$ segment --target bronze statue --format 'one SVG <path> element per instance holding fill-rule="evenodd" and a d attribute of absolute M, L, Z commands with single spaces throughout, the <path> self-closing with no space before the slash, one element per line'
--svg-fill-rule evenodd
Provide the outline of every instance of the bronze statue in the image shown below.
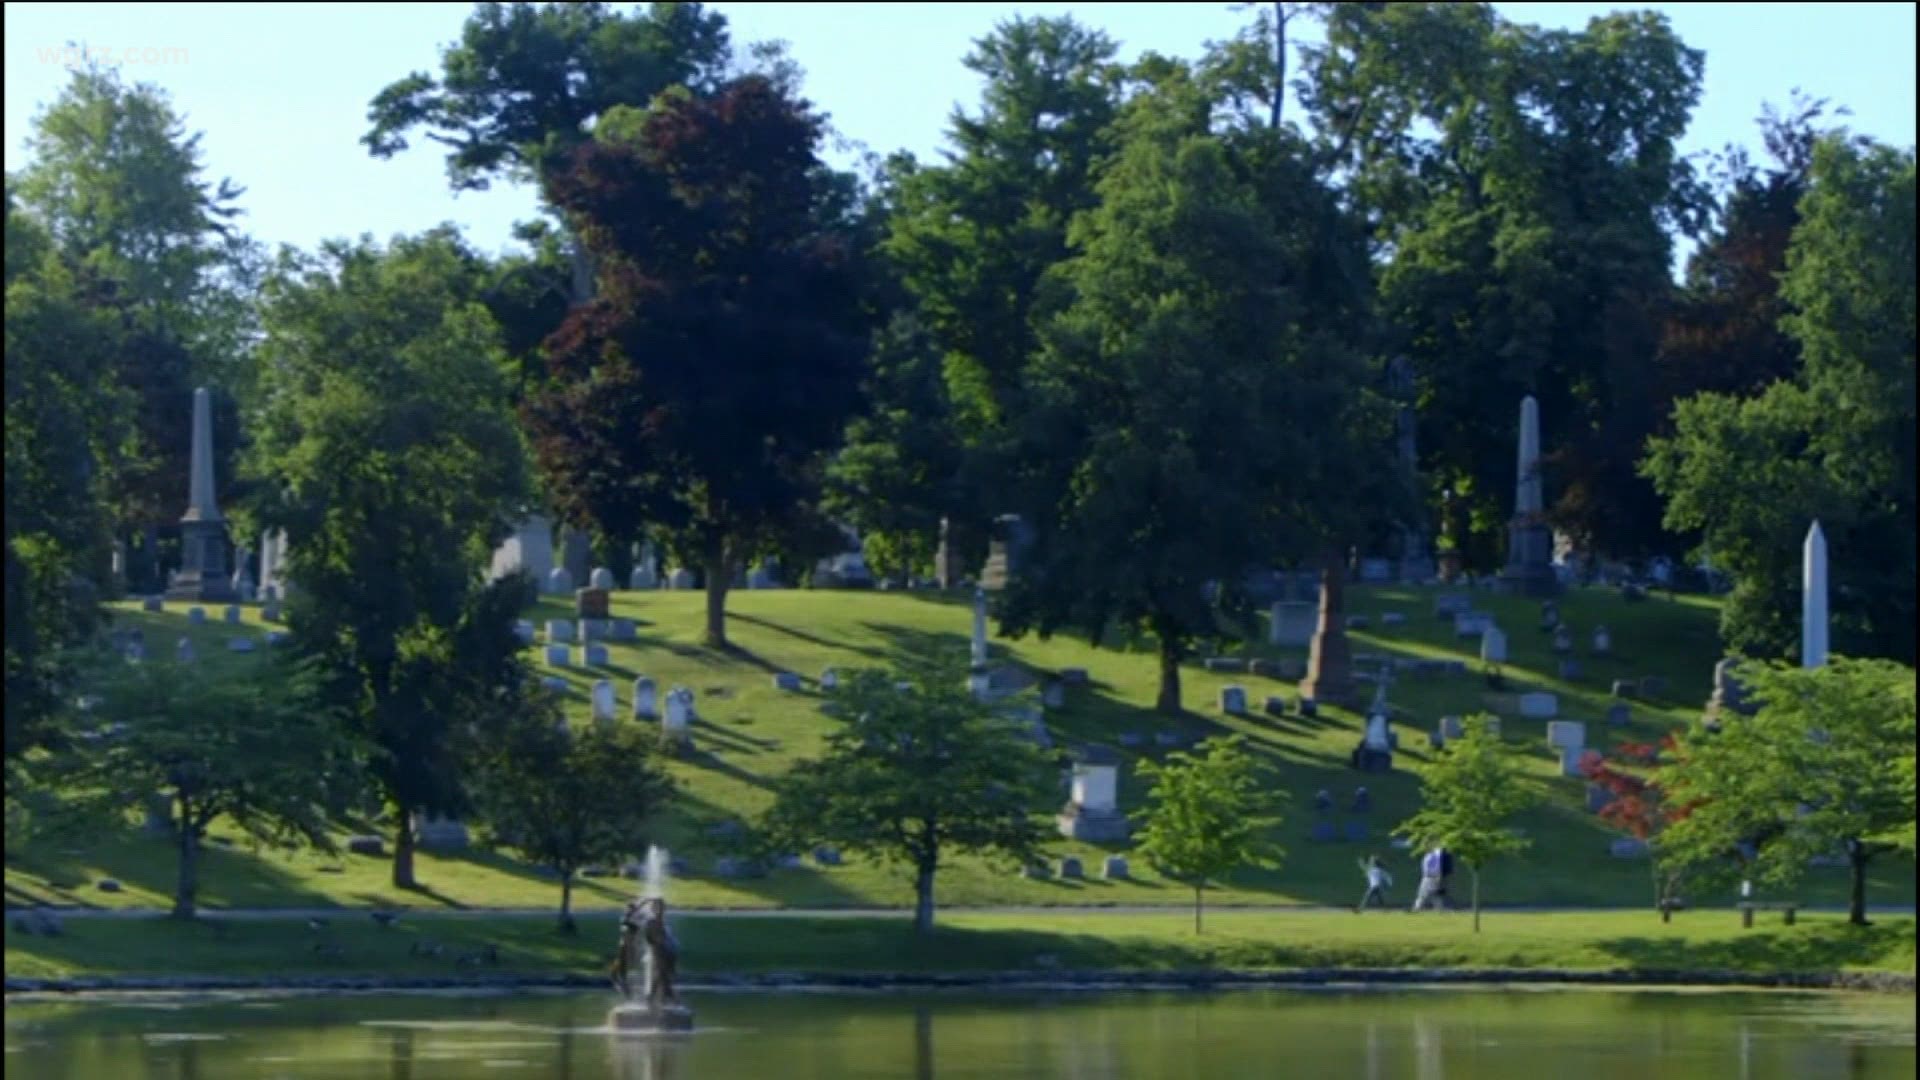
<path fill-rule="evenodd" d="M 633 997 L 629 974 L 637 963 L 642 963 L 643 956 L 652 962 L 646 965 L 649 978 L 643 990 L 648 1004 L 657 1009 L 662 1003 L 678 1003 L 674 983 L 677 967 L 678 946 L 666 924 L 664 900 L 659 898 L 630 900 L 622 916 L 620 946 L 609 970 L 614 986 L 630 1001 Z"/>

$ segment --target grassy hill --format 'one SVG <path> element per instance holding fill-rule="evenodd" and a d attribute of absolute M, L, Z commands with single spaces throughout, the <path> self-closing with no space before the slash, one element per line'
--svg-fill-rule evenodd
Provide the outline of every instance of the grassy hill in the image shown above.
<path fill-rule="evenodd" d="M 674 885 L 676 903 L 701 906 L 902 905 L 911 901 L 907 877 L 896 869 L 850 859 L 844 866 L 780 869 L 754 880 L 719 880 L 711 872 L 720 847 L 709 831 L 726 820 L 748 822 L 771 802 L 770 782 L 819 749 L 827 721 L 818 711 L 817 679 L 823 668 L 878 665 L 965 645 L 970 613 L 962 598 L 928 593 L 762 591 L 733 593 L 728 603 L 735 652 L 719 653 L 698 644 L 704 597 L 694 592 L 615 593 L 614 614 L 639 622 L 639 641 L 610 644 L 610 668 L 566 671 L 570 712 L 585 723 L 588 687 L 596 677 L 614 680 L 622 717 L 629 713 L 632 680 L 646 673 L 662 690 L 684 684 L 699 696 L 694 752 L 671 765 L 683 795 L 658 839 L 691 863 L 691 873 Z M 1241 872 L 1212 903 L 1352 903 L 1361 890 L 1356 858 L 1381 853 L 1398 880 L 1394 901 L 1409 901 L 1416 872 L 1411 854 L 1390 848 L 1388 832 L 1416 808 L 1418 781 L 1407 767 L 1428 759 L 1427 737 L 1439 716 L 1486 709 L 1488 689 L 1479 675 L 1402 677 L 1392 689 L 1401 746 L 1392 775 L 1363 777 L 1346 766 L 1362 725 L 1351 711 L 1324 708 L 1318 719 L 1222 716 L 1217 705 L 1220 688 L 1239 682 L 1256 712 L 1268 694 L 1298 695 L 1291 683 L 1250 675 L 1209 673 L 1196 663 L 1183 673 L 1187 715 L 1172 722 L 1152 712 L 1157 667 L 1150 651 L 1095 650 L 1076 638 L 993 642 L 994 659 L 1044 671 L 1083 666 L 1092 676 L 1048 722 L 1057 742 L 1100 741 L 1116 745 L 1125 731 L 1150 736 L 1127 757 L 1159 753 L 1150 735 L 1169 729 L 1189 738 L 1240 731 L 1268 765 L 1286 817 L 1278 838 L 1289 854 L 1280 869 Z M 1475 606 L 1495 612 L 1510 638 L 1509 692 L 1540 688 L 1559 694 L 1562 717 L 1586 720 L 1590 746 L 1650 740 L 1696 713 L 1707 697 L 1718 648 L 1712 603 L 1686 597 L 1628 605 L 1609 591 L 1572 592 L 1561 603 L 1587 669 L 1577 684 L 1559 681 L 1534 602 L 1477 592 Z M 230 842 L 211 849 L 202 871 L 203 901 L 216 906 L 414 905 L 537 906 L 557 902 L 555 882 L 534 868 L 484 850 L 422 856 L 418 871 L 425 893 L 395 893 L 385 858 L 257 852 Z M 1611 833 L 1583 807 L 1583 782 L 1561 777 L 1544 738 L 1545 724 L 1508 714 L 1503 735 L 1522 749 L 1545 802 L 1520 820 L 1533 849 L 1486 875 L 1483 893 L 1491 904 L 1644 905 L 1651 893 L 1646 863 L 1610 857 Z M 161 907 L 172 882 L 171 852 L 163 840 L 130 832 L 65 846 L 46 844 L 7 854 L 7 900 Z M 941 904 L 1184 904 L 1190 895 L 1133 859 L 1133 882 L 1028 880 L 980 862 L 962 859 L 941 871 Z M 1357 653 L 1473 659 L 1478 643 L 1455 639 L 1451 624 L 1433 618 L 1431 590 L 1379 586 L 1349 591 L 1349 612 L 1370 617 L 1370 628 L 1352 633 Z M 169 604 L 162 614 L 119 605 L 118 624 L 143 627 L 151 654 L 169 655 L 178 636 L 194 636 L 209 678 L 228 665 L 255 662 L 224 649 L 229 636 L 264 631 L 251 607 L 244 627 L 188 626 L 185 605 Z M 1318 843 L 1309 838 L 1312 794 L 1326 787 L 1344 812 L 1354 788 L 1364 782 L 1374 798 L 1367 843 Z M 1670 689 L 1662 700 L 1633 703 L 1632 723 L 1614 728 L 1603 721 L 1613 678 L 1663 676 Z M 1873 903 L 1911 903 L 1912 863 L 1886 862 L 1876 872 L 1869 896 Z M 1815 868 L 1793 898 L 1820 904 L 1844 900 L 1844 871 Z M 631 884 L 601 878 L 575 894 L 582 906 L 610 906 L 630 894 Z M 1091 877 L 1110 849 L 1058 839 L 1053 853 L 1079 856 Z M 1601 621 L 1613 630 L 1614 657 L 1584 657 L 1588 629 Z M 1131 768 L 1122 771 L 1121 808 L 1140 808 L 1142 789 Z M 570 603 L 555 599 L 528 613 L 537 623 L 571 616 Z M 801 674 L 805 691 L 776 691 L 772 676 L 781 670 Z M 104 875 L 120 879 L 125 891 L 104 894 L 90 884 Z M 1244 655 L 1274 657 L 1305 652 L 1254 645 Z M 1386 628 L 1379 616 L 1403 611 L 1406 624 Z"/>

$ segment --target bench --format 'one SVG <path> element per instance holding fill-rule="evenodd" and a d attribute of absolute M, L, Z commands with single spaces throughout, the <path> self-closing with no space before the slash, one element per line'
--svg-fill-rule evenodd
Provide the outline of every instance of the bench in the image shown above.
<path fill-rule="evenodd" d="M 1794 925 L 1796 921 L 1796 912 L 1801 903 L 1795 902 L 1742 902 L 1736 905 L 1741 912 L 1743 928 L 1753 928 L 1755 911 L 1779 911 L 1783 913 L 1785 925 Z"/>

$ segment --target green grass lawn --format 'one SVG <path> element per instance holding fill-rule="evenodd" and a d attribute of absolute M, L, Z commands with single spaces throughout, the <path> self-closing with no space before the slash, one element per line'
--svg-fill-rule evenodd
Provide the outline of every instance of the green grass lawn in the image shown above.
<path fill-rule="evenodd" d="M 1773 919 L 1744 931 L 1734 911 L 1716 909 L 1685 913 L 1668 925 L 1643 912 L 1491 913 L 1475 935 L 1465 914 L 1216 913 L 1197 936 L 1186 911 L 1157 915 L 1048 913 L 1029 915 L 950 914 L 927 939 L 915 937 L 906 918 L 773 916 L 740 918 L 676 915 L 686 979 L 715 974 L 1071 970 L 1281 969 L 1311 967 L 1477 967 L 1775 972 L 1914 971 L 1915 926 L 1913 918 L 1883 919 L 1871 928 L 1851 928 L 1837 915 L 1809 915 L 1790 928 Z M 9 977 L 359 975 L 594 974 L 604 969 L 617 934 L 611 914 L 583 917 L 578 935 L 561 936 L 547 919 L 422 915 L 382 930 L 363 916 L 342 915 L 320 932 L 295 919 L 178 923 L 163 918 L 70 920 L 58 939 L 7 934 L 4 970 Z M 498 948 L 499 966 L 477 966 L 460 960 L 489 944 Z M 437 943 L 439 956 L 415 956 L 415 944 Z M 326 957 L 315 952 L 323 941 L 339 951 Z"/>
<path fill-rule="evenodd" d="M 584 724 L 591 679 L 613 678 L 625 716 L 635 676 L 650 674 L 662 690 L 685 684 L 699 696 L 694 753 L 671 764 L 683 794 L 658 837 L 694 870 L 673 886 L 676 903 L 694 906 L 840 906 L 908 904 L 909 879 L 896 869 L 850 858 L 844 866 L 777 870 L 758 880 L 725 881 L 709 876 L 718 848 L 706 830 L 723 820 L 749 821 L 771 803 L 771 781 L 820 748 L 826 726 L 815 681 L 823 668 L 883 664 L 965 645 L 970 611 L 962 598 L 927 593 L 742 591 L 727 600 L 736 652 L 720 653 L 699 645 L 705 598 L 696 592 L 615 593 L 614 613 L 640 622 L 638 642 L 609 645 L 611 668 L 596 672 L 568 671 L 570 711 Z M 1294 686 L 1258 676 L 1210 674 L 1195 664 L 1182 673 L 1188 715 L 1171 722 L 1152 712 L 1157 668 L 1149 651 L 1094 650 L 1077 638 L 993 642 L 994 659 L 1044 670 L 1084 666 L 1092 677 L 1049 722 L 1057 740 L 1117 743 L 1122 732 L 1243 733 L 1268 767 L 1286 819 L 1276 837 L 1289 853 L 1281 868 L 1238 873 L 1212 900 L 1223 903 L 1352 903 L 1362 889 L 1356 858 L 1380 853 L 1397 879 L 1396 901 L 1408 900 L 1416 872 L 1412 855 L 1388 847 L 1387 832 L 1416 809 L 1418 784 L 1407 766 L 1422 762 L 1436 717 L 1484 709 L 1486 686 L 1478 676 L 1399 681 L 1391 695 L 1403 718 L 1395 773 L 1365 778 L 1346 767 L 1361 724 L 1351 711 L 1324 708 L 1319 719 L 1222 716 L 1218 691 L 1232 681 L 1245 685 L 1255 710 L 1268 694 L 1296 695 Z M 1531 601 L 1476 592 L 1475 605 L 1496 613 L 1510 636 L 1512 690 L 1542 688 L 1560 695 L 1562 716 L 1587 720 L 1588 743 L 1604 749 L 1624 740 L 1649 741 L 1695 714 L 1707 697 L 1718 647 L 1713 604 L 1686 598 L 1627 605 L 1610 591 L 1573 591 L 1560 604 L 1582 648 L 1596 621 L 1611 627 L 1617 656 L 1586 659 L 1586 678 L 1574 685 L 1550 677 L 1554 660 Z M 480 851 L 422 855 L 417 872 L 425 892 L 397 893 L 384 858 L 255 852 L 226 838 L 209 851 L 202 869 L 202 901 L 215 906 L 437 905 L 504 908 L 558 903 L 552 879 L 503 855 Z M 1503 733 L 1524 755 L 1544 803 L 1519 820 L 1534 846 L 1521 858 L 1490 868 L 1482 890 L 1488 903 L 1635 907 L 1651 903 L 1647 866 L 1608 855 L 1612 833 L 1583 808 L 1583 781 L 1559 776 L 1540 722 L 1506 717 Z M 173 853 L 163 840 L 130 832 L 7 851 L 7 901 L 164 907 L 173 881 Z M 937 888 L 940 904 L 1185 904 L 1189 894 L 1134 860 L 1132 882 L 1034 880 L 964 857 L 943 868 Z M 1432 617 L 1430 590 L 1362 587 L 1349 590 L 1349 611 L 1373 616 L 1372 629 L 1353 633 L 1355 652 L 1471 658 L 1478 648 Z M 187 626 L 184 604 L 153 615 L 127 603 L 114 609 L 121 624 L 144 627 L 151 655 L 170 655 L 177 636 L 193 636 L 208 672 L 253 659 L 226 652 L 231 626 Z M 1364 782 L 1373 795 L 1369 842 L 1324 844 L 1309 839 L 1312 793 L 1327 787 L 1344 810 L 1353 789 Z M 1618 729 L 1602 722 L 1613 678 L 1663 675 L 1673 689 L 1665 700 L 1634 704 L 1632 724 Z M 1874 904 L 1911 904 L 1915 894 L 1910 860 L 1878 865 L 1868 895 Z M 1813 868 L 1791 898 L 1820 905 L 1844 902 L 1845 871 Z M 613 907 L 632 886 L 603 878 L 585 882 L 576 899 L 584 908 Z M 1054 854 L 1079 856 L 1092 877 L 1109 849 L 1057 839 Z M 1144 795 L 1134 770 L 1124 769 L 1121 809 L 1137 810 Z M 571 603 L 547 598 L 528 618 L 570 618 Z M 771 677 L 788 669 L 807 680 L 801 694 L 776 691 Z M 1406 626 L 1382 628 L 1378 615 L 1391 609 L 1407 613 Z M 125 891 L 104 894 L 90 884 L 104 875 L 120 879 Z M 257 609 L 249 607 L 245 632 L 260 634 Z M 1287 652 L 1255 644 L 1247 655 L 1272 657 Z M 1696 895 L 1695 904 L 1724 901 L 1724 895 Z"/>

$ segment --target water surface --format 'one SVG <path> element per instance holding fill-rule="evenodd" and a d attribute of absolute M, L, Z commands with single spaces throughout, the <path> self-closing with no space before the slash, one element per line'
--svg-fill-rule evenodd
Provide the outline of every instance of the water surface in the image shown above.
<path fill-rule="evenodd" d="M 1393 988 L 1187 992 L 693 993 L 700 1029 L 688 1036 L 616 1036 L 605 1028 L 609 994 L 123 996 L 7 1004 L 4 1064 L 9 1075 L 45 1080 L 110 1078 L 462 1080 L 510 1075 L 605 1080 L 943 1078 L 1188 1078 L 1212 1080 L 1267 1076 L 1483 1080 L 1849 1078 L 1912 1078 L 1916 1071 L 1913 996 L 1529 988 Z"/>

